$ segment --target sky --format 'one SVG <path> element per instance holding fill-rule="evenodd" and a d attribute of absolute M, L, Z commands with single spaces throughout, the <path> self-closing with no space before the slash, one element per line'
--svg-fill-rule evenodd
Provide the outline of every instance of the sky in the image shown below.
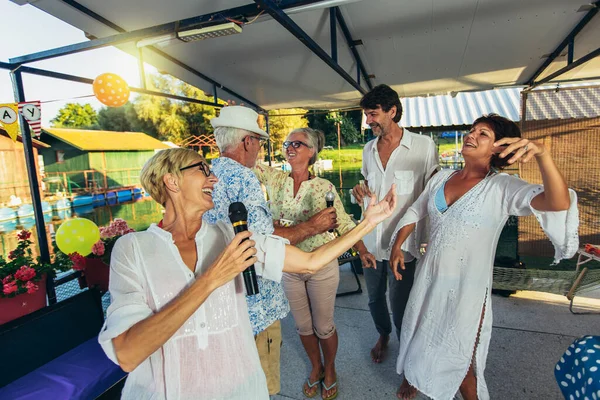
<path fill-rule="evenodd" d="M 0 37 L 5 38 L 0 49 L 0 61 L 8 62 L 10 58 L 37 52 L 88 40 L 82 31 L 28 4 L 21 6 L 7 0 L 0 0 L 0 13 L 2 20 L 0 27 Z M 28 64 L 30 66 L 92 79 L 105 72 L 111 72 L 119 75 L 131 86 L 140 88 L 140 80 L 137 59 L 113 47 L 105 48 Z M 23 74 L 26 101 L 38 100 L 42 101 L 42 127 L 49 127 L 51 119 L 55 117 L 59 109 L 67 103 L 71 102 L 83 104 L 88 103 L 97 110 L 103 105 L 93 96 L 92 86 L 78 83 L 27 74 Z M 10 103 L 15 101 L 9 70 L 0 69 L 0 103 Z M 153 71 L 146 64 L 146 73 Z"/>

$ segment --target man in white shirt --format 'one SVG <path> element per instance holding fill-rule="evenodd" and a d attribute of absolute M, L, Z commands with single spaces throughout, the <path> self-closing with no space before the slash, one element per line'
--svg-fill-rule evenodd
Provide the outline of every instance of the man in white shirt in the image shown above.
<path fill-rule="evenodd" d="M 366 121 L 377 138 L 367 143 L 363 151 L 362 174 L 366 180 L 353 188 L 353 197 L 366 209 L 369 194 L 373 193 L 379 199 L 387 193 L 393 183 L 397 185 L 398 204 L 392 216 L 385 221 L 363 239 L 369 253 L 360 255 L 363 264 L 371 314 L 380 337 L 371 351 L 373 362 L 380 363 L 385 355 L 392 329 L 386 298 L 388 284 L 394 325 L 399 338 L 405 308 L 413 282 L 416 260 L 419 245 L 422 241 L 423 225 L 417 227 L 403 247 L 406 268 L 401 281 L 396 281 L 389 268 L 391 238 L 398 221 L 422 192 L 427 181 L 438 170 L 438 155 L 436 146 L 431 138 L 410 132 L 398 125 L 402 115 L 402 107 L 397 93 L 387 85 L 378 85 L 362 98 L 360 104 L 366 116 Z M 375 259 L 377 269 L 372 268 Z"/>

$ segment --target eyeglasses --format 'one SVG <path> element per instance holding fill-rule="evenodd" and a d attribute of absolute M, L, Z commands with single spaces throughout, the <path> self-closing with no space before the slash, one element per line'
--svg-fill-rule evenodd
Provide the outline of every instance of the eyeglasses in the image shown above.
<path fill-rule="evenodd" d="M 187 169 L 196 168 L 194 167 L 199 167 L 199 170 L 203 172 L 206 177 L 211 177 L 209 176 L 213 173 L 212 172 L 209 166 L 204 161 L 200 161 L 200 162 L 181 168 L 180 167 L 180 171 L 183 171 Z"/>
<path fill-rule="evenodd" d="M 308 148 L 312 148 L 309 145 L 301 141 L 285 141 L 283 144 L 283 148 L 286 149 L 291 146 L 295 149 L 297 149 L 302 146 L 302 145 L 307 147 Z"/>

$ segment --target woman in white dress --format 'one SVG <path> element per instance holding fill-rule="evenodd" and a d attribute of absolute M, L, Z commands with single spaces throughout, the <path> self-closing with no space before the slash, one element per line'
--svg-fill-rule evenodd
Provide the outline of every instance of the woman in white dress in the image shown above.
<path fill-rule="evenodd" d="M 185 149 L 168 149 L 155 154 L 145 165 L 141 174 L 142 185 L 165 209 L 162 229 L 154 224 L 145 231 L 128 234 L 118 240 L 112 252 L 109 289 L 112 299 L 99 340 L 108 357 L 129 373 L 122 395 L 124 399 L 156 400 L 173 399 L 269 399 L 265 375 L 261 367 L 249 320 L 243 284 L 239 274 L 251 264 L 255 264 L 257 273 L 268 279 L 281 280 L 282 271 L 313 273 L 337 257 L 389 215 L 395 206 L 395 193 L 391 193 L 377 205 L 373 200 L 365 222 L 344 236 L 321 247 L 313 253 L 305 253 L 277 237 L 253 234 L 251 240 L 241 241 L 250 237 L 249 231 L 235 235 L 230 224 L 203 224 L 202 214 L 213 207 L 212 190 L 217 180 L 202 157 L 193 151 Z"/>
<path fill-rule="evenodd" d="M 493 114 L 477 119 L 465 139 L 462 151 L 466 166 L 460 171 L 443 170 L 431 178 L 424 191 L 400 221 L 392 241 L 390 266 L 397 279 L 401 279 L 404 262 L 401 247 L 417 222 L 428 215 L 430 219 L 430 238 L 426 254 L 419 262 L 403 322 L 396 371 L 405 377 L 396 395 L 401 399 L 413 399 L 418 391 L 435 400 L 450 400 L 459 391 L 465 400 L 488 399 L 489 395 L 484 378 L 484 373 L 492 328 L 491 296 L 494 256 L 500 233 L 510 215 L 523 216 L 534 214 L 555 247 L 555 262 L 574 255 L 578 247 L 578 218 L 576 193 L 567 188 L 566 182 L 542 144 L 523 139 L 516 123 Z M 530 184 L 518 178 L 495 171 L 515 162 L 528 162 L 535 157 L 543 179 L 543 186 Z M 418 256 L 417 243 L 410 243 L 413 255 Z"/>

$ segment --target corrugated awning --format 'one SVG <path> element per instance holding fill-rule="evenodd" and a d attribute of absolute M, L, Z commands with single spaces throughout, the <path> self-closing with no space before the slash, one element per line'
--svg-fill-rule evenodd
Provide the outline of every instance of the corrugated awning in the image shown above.
<path fill-rule="evenodd" d="M 43 133 L 50 135 L 83 151 L 137 151 L 166 149 L 171 147 L 154 138 L 142 132 L 125 132 L 103 131 L 74 129 L 42 128 Z"/>
<path fill-rule="evenodd" d="M 500 89 L 478 92 L 468 92 L 451 95 L 442 95 L 438 96 L 405 98 L 401 100 L 404 110 L 400 125 L 409 128 L 438 127 L 471 125 L 473 121 L 484 114 L 495 113 L 515 121 L 520 121 L 520 88 L 511 88 L 509 89 Z"/>

